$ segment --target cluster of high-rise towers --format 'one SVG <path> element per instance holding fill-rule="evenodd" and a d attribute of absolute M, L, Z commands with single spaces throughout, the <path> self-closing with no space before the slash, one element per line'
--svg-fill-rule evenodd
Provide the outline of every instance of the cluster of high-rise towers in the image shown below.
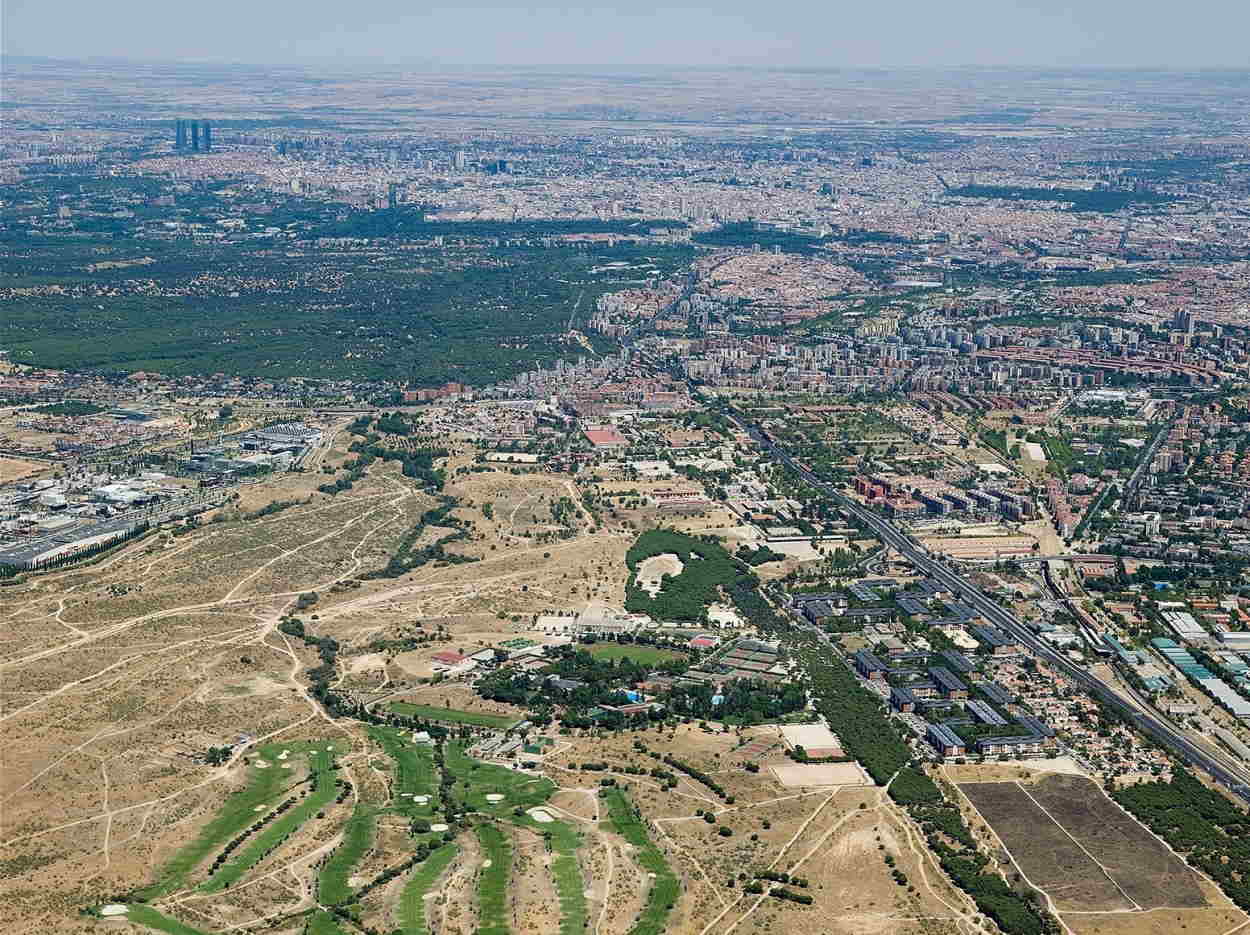
<path fill-rule="evenodd" d="M 212 143 L 211 126 L 208 120 L 194 120 L 176 119 L 175 124 L 175 150 L 181 152 L 212 152 Z"/>

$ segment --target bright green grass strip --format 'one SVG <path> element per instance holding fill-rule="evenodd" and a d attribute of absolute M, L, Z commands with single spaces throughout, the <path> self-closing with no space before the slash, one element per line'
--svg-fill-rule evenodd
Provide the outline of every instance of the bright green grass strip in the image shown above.
<path fill-rule="evenodd" d="M 132 922 L 172 935 L 206 935 L 201 930 L 193 928 L 166 916 L 149 906 L 140 904 L 131 904 L 128 908 L 127 918 Z"/>
<path fill-rule="evenodd" d="M 404 887 L 400 909 L 403 935 L 428 935 L 428 928 L 425 921 L 425 897 L 431 887 L 454 858 L 458 848 L 453 844 L 445 844 L 432 852 L 426 860 L 418 866 Z"/>
<path fill-rule="evenodd" d="M 471 810 L 501 815 L 518 807 L 525 809 L 546 803 L 556 788 L 552 780 L 534 776 L 498 765 L 481 762 L 466 756 L 464 741 L 453 741 L 444 746 L 445 767 L 455 779 L 454 794 Z M 485 796 L 498 794 L 505 798 L 497 802 L 490 802 Z"/>
<path fill-rule="evenodd" d="M 579 645 L 577 649 L 586 651 L 596 658 L 606 660 L 630 659 L 644 665 L 653 665 L 670 661 L 688 658 L 683 654 L 662 648 L 635 644 L 625 644 L 610 642 L 586 644 Z"/>
<path fill-rule="evenodd" d="M 521 719 L 514 716 L 493 715 L 484 713 L 464 711 L 456 709 L 402 702 L 392 702 L 389 707 L 394 712 L 405 716 L 423 718 L 428 720 L 502 729 L 510 727 Z"/>
<path fill-rule="evenodd" d="M 344 931 L 334 916 L 323 910 L 317 910 L 311 915 L 304 931 L 304 935 L 344 935 Z"/>
<path fill-rule="evenodd" d="M 230 886 L 264 858 L 268 851 L 277 846 L 318 811 L 334 799 L 336 793 L 335 772 L 330 768 L 333 761 L 333 753 L 322 748 L 311 751 L 308 758 L 312 772 L 314 787 L 310 793 L 266 827 L 239 853 L 225 864 L 199 888 L 206 892 L 216 892 Z"/>
<path fill-rule="evenodd" d="M 551 867 L 561 908 L 560 935 L 580 935 L 584 930 L 587 914 L 584 883 L 577 858 L 577 851 L 582 842 L 581 836 L 574 827 L 564 821 L 539 822 L 528 815 L 521 818 L 513 818 L 515 823 L 532 829 L 540 834 L 548 834 L 554 856 Z"/>
<path fill-rule="evenodd" d="M 419 745 L 408 740 L 404 732 L 396 728 L 373 726 L 368 729 L 369 736 L 381 746 L 385 753 L 395 761 L 397 772 L 394 793 L 394 809 L 412 817 L 431 817 L 436 809 L 438 788 L 432 748 L 428 745 Z M 429 801 L 423 805 L 418 805 L 403 794 L 428 795 Z"/>
<path fill-rule="evenodd" d="M 162 869 L 157 882 L 140 892 L 144 899 L 153 900 L 183 887 L 187 875 L 214 851 L 223 846 L 257 820 L 260 814 L 256 810 L 259 805 L 276 805 L 290 783 L 290 773 L 275 766 L 261 770 L 254 765 L 250 768 L 247 787 L 230 796 L 217 816 L 191 842 L 176 853 Z M 273 762 L 282 751 L 288 749 L 294 753 L 307 748 L 306 744 L 270 745 L 256 749 L 256 757 Z"/>
<path fill-rule="evenodd" d="M 643 911 L 639 919 L 629 931 L 629 935 L 660 935 L 664 930 L 667 917 L 679 894 L 678 882 L 660 851 L 649 838 L 645 826 L 635 813 L 627 797 L 619 788 L 607 788 L 606 795 L 610 817 L 616 831 L 635 847 L 637 857 L 643 869 L 655 875 Z"/>
<path fill-rule="evenodd" d="M 507 888 L 511 870 L 512 849 L 507 836 L 501 829 L 492 824 L 482 824 L 477 827 L 477 833 L 483 848 L 484 860 L 489 860 L 491 865 L 481 871 L 479 879 L 479 915 L 477 935 L 508 935 L 507 912 Z"/>
<path fill-rule="evenodd" d="M 319 900 L 324 905 L 338 905 L 348 901 L 354 896 L 354 892 L 347 882 L 352 870 L 361 859 L 372 842 L 376 817 L 374 809 L 365 805 L 358 805 L 345 825 L 343 839 L 322 868 L 319 879 Z"/>

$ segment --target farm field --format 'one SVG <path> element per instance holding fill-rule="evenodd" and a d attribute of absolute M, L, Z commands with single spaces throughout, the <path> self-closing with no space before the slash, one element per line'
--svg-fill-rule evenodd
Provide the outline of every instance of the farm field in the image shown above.
<path fill-rule="evenodd" d="M 1025 773 L 1020 770 L 1001 770 L 1005 775 L 995 781 L 968 781 L 972 768 L 965 768 L 958 786 L 1010 853 L 1011 861 L 1031 883 L 1043 890 L 1070 931 L 1078 935 L 1161 935 L 1182 930 L 1199 935 L 1223 935 L 1247 920 L 1211 882 L 1198 875 L 1148 831 L 1111 801 L 1091 779 L 1067 773 Z"/>
<path fill-rule="evenodd" d="M 1103 867 L 1132 901 L 1145 910 L 1164 907 L 1197 908 L 1207 905 L 1196 874 L 1178 857 L 1145 828 L 1107 797 L 1093 781 L 1077 776 L 1050 775 L 1024 787 L 1030 796 L 1077 840 L 1079 844 Z"/>
<path fill-rule="evenodd" d="M 1074 841 L 1064 827 L 1049 818 L 1041 807 L 1016 783 L 967 783 L 959 787 L 989 824 L 1027 880 L 1048 895 L 1057 911 L 1104 912 L 1129 910 L 1133 905 L 1113 879 L 1102 870 L 1091 856 Z"/>

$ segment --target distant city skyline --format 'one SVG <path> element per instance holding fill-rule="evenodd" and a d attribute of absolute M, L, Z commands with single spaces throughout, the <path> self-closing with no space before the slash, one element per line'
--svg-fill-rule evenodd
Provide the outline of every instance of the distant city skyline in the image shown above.
<path fill-rule="evenodd" d="M 3 7 L 4 55 L 254 64 L 363 63 L 409 65 L 734 66 L 833 67 L 972 66 L 1249 67 L 1245 36 L 1250 33 L 1250 5 L 1230 0 L 1194 0 L 1183 7 L 1157 0 L 1099 0 L 1093 4 L 1036 0 L 961 0 L 945 5 L 909 0 L 847 8 L 814 0 L 788 0 L 765 5 L 734 0 L 703 6 L 592 1 L 577 6 L 533 5 L 498 0 L 442 6 L 376 0 L 348 7 L 325 0 L 274 0 L 261 4 L 227 0 L 200 6 L 129 0 L 108 4 L 78 0 L 7 0 Z"/>

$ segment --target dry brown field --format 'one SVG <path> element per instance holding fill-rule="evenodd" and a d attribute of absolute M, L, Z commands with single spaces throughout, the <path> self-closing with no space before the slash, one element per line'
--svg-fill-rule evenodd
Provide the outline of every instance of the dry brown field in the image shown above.
<path fill-rule="evenodd" d="M 998 855 L 1009 871 L 1014 869 L 1042 891 L 1067 928 L 1078 935 L 1120 935 L 1185 931 L 1202 935 L 1222 935 L 1249 921 L 1214 884 L 1187 866 L 1168 847 L 1110 800 L 1092 780 L 1065 769 L 1053 770 L 1001 765 L 984 767 L 949 767 L 945 769 L 1005 850 Z M 982 823 L 973 819 L 974 831 Z"/>
<path fill-rule="evenodd" d="M 545 610 L 581 611 L 590 599 L 623 598 L 625 533 L 592 532 L 590 515 L 577 508 L 570 515 L 570 538 L 538 545 L 528 538 L 551 527 L 550 497 L 581 497 L 567 479 L 496 472 L 453 476 L 446 493 L 478 504 L 456 511 L 476 524 L 471 538 L 452 547 L 481 561 L 459 565 L 426 565 L 401 578 L 361 581 L 359 575 L 384 565 L 399 540 L 434 501 L 400 476 L 397 464 L 378 463 L 350 490 L 331 497 L 314 491 L 331 476 L 318 471 L 275 477 L 239 489 L 239 497 L 193 532 L 176 536 L 164 531 L 123 548 L 95 565 L 39 575 L 0 592 L 0 615 L 8 624 L 0 652 L 0 840 L 6 852 L 0 877 L 8 908 L 6 924 L 34 931 L 89 932 L 96 924 L 78 912 L 147 883 L 168 858 L 194 838 L 244 780 L 246 752 L 259 742 L 331 738 L 345 746 L 343 769 L 357 795 L 378 798 L 377 752 L 351 721 L 331 721 L 306 692 L 303 672 L 317 663 L 315 653 L 276 628 L 301 594 L 317 594 L 301 615 L 311 632 L 340 640 L 340 685 L 394 689 L 387 681 L 410 676 L 386 654 L 369 651 L 372 641 L 415 633 L 439 633 L 428 649 L 491 646 L 526 631 L 533 616 Z M 310 899 L 316 856 L 331 846 L 351 801 L 294 835 L 257 868 L 262 881 L 212 898 L 189 891 L 169 897 L 179 919 L 211 929 L 248 922 Z M 420 687 L 412 676 L 413 701 L 498 711 L 458 684 Z M 236 743 L 246 738 L 231 762 L 214 768 L 200 758 L 208 748 Z M 386 864 L 386 842 L 404 831 L 391 828 L 361 864 L 364 873 Z M 499 505 L 494 528 L 479 509 L 484 485 Z M 258 520 L 240 518 L 276 500 L 299 502 Z M 443 904 L 438 911 L 468 918 L 470 901 Z M 325 459 L 339 465 L 349 456 L 341 442 Z M 478 869 L 460 867 L 464 887 L 473 888 Z M 394 886 L 378 891 L 394 912 Z M 453 866 L 443 896 L 460 885 Z"/>
<path fill-rule="evenodd" d="M 54 465 L 43 462 L 7 457 L 0 457 L 0 484 L 5 484 L 25 479 L 53 469 Z"/>

